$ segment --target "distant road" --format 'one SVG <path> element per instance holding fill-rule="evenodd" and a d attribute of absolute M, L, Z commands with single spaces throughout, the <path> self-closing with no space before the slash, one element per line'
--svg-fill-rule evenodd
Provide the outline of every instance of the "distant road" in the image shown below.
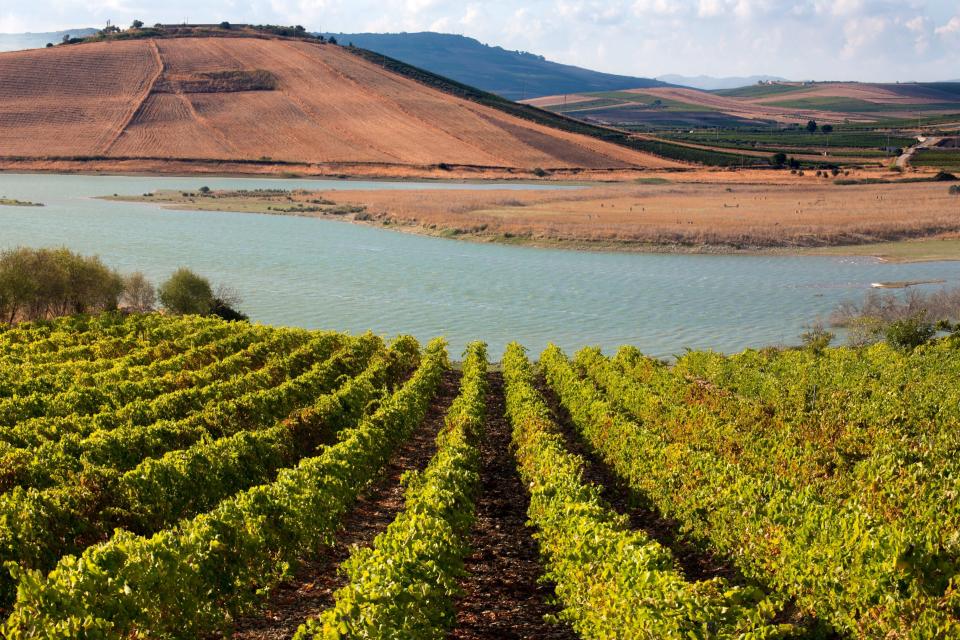
<path fill-rule="evenodd" d="M 926 138 L 922 141 L 905 150 L 904 153 L 897 157 L 896 162 L 896 166 L 904 170 L 909 164 L 911 157 L 919 150 L 934 147 L 938 145 L 943 138 L 931 136 Z"/>

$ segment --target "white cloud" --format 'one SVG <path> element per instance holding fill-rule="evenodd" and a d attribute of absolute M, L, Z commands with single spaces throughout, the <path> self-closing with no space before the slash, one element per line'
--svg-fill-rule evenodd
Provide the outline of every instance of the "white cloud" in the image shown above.
<path fill-rule="evenodd" d="M 939 36 L 947 36 L 960 33 L 960 16 L 954 16 L 945 24 L 935 29 L 935 33 Z"/>
<path fill-rule="evenodd" d="M 0 0 L 0 31 L 43 31 L 70 27 L 102 25 L 108 18 L 121 25 L 137 17 L 147 22 L 208 21 L 301 24 L 310 29 L 347 32 L 436 30 L 460 33 L 509 49 L 525 49 L 558 61 L 622 74 L 654 76 L 668 73 L 724 75 L 766 73 L 801 79 L 857 78 L 862 80 L 929 79 L 956 77 L 960 49 L 960 5 L 954 0 L 681 0 L 375 0 L 168 0 L 158 4 L 141 0 Z"/>

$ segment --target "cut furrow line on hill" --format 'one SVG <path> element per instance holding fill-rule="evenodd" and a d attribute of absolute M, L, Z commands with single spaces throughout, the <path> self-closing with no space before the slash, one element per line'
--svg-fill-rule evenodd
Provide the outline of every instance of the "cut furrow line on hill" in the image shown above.
<path fill-rule="evenodd" d="M 457 622 L 449 637 L 460 640 L 518 640 L 523 639 L 572 640 L 577 637 L 569 627 L 545 622 L 544 615 L 557 615 L 558 609 L 549 603 L 554 587 L 538 582 L 543 572 L 532 530 L 526 527 L 528 496 L 520 480 L 511 450 L 511 426 L 506 418 L 502 373 L 490 373 L 485 438 L 480 444 L 481 458 L 481 489 L 477 504 L 476 519 L 470 540 L 473 551 L 465 560 L 466 577 L 459 583 L 464 592 L 457 600 Z"/>
<path fill-rule="evenodd" d="M 233 640 L 278 640 L 291 638 L 298 628 L 308 618 L 334 605 L 334 592 L 346 583 L 346 576 L 339 574 L 339 565 L 347 559 L 355 546 L 368 546 L 395 518 L 404 507 L 404 491 L 399 478 L 408 470 L 424 470 L 436 450 L 436 438 L 450 405 L 459 392 L 459 373 L 448 371 L 444 375 L 423 423 L 393 458 L 380 477 L 344 518 L 335 545 L 321 552 L 319 556 L 303 563 L 293 579 L 278 586 L 270 595 L 262 614 L 239 619 L 232 634 L 224 636 Z"/>

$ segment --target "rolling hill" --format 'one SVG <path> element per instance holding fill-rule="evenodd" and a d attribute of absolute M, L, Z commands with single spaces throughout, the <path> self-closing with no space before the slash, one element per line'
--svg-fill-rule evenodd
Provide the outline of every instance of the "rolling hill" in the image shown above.
<path fill-rule="evenodd" d="M 960 113 L 960 84 L 948 82 L 888 84 L 845 82 L 775 82 L 710 92 L 678 87 L 638 88 L 613 92 L 593 92 L 551 96 L 525 101 L 530 104 L 585 121 L 618 126 L 640 126 L 656 128 L 715 127 L 755 126 L 759 124 L 804 124 L 810 119 L 825 123 L 869 123 L 942 116 Z"/>
<path fill-rule="evenodd" d="M 57 161 L 126 163 L 124 169 L 165 170 L 170 163 L 216 166 L 220 163 L 307 168 L 314 172 L 374 167 L 380 174 L 410 168 L 462 167 L 508 171 L 544 169 L 607 170 L 670 166 L 674 163 L 594 137 L 562 130 L 442 91 L 385 68 L 357 50 L 310 40 L 234 34 L 230 37 L 160 37 L 98 42 L 0 54 L 0 161 L 39 164 Z"/>
<path fill-rule="evenodd" d="M 666 83 L 709 91 L 728 89 L 733 89 L 755 85 L 762 81 L 786 81 L 786 78 L 775 76 L 763 75 L 724 77 L 716 77 L 703 75 L 693 76 L 686 76 L 674 74 L 660 75 L 656 79 Z"/>
<path fill-rule="evenodd" d="M 564 93 L 603 91 L 644 87 L 667 86 L 657 80 L 609 74 L 550 61 L 538 55 L 487 45 L 466 36 L 428 32 L 383 34 L 377 33 L 347 34 L 343 33 L 331 34 L 342 44 L 351 43 L 472 86 L 515 100 Z"/>

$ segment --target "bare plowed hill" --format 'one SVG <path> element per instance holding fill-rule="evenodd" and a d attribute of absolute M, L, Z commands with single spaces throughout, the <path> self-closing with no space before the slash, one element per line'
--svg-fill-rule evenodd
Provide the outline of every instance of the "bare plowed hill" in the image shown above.
<path fill-rule="evenodd" d="M 344 166 L 352 163 L 397 166 L 456 165 L 510 169 L 620 169 L 673 166 L 670 161 L 591 138 L 554 129 L 434 89 L 381 68 L 341 47 L 294 40 L 251 38 L 166 38 L 153 40 L 103 42 L 0 55 L 0 157 L 33 159 L 76 158 L 131 160 L 176 160 L 270 162 Z"/>

